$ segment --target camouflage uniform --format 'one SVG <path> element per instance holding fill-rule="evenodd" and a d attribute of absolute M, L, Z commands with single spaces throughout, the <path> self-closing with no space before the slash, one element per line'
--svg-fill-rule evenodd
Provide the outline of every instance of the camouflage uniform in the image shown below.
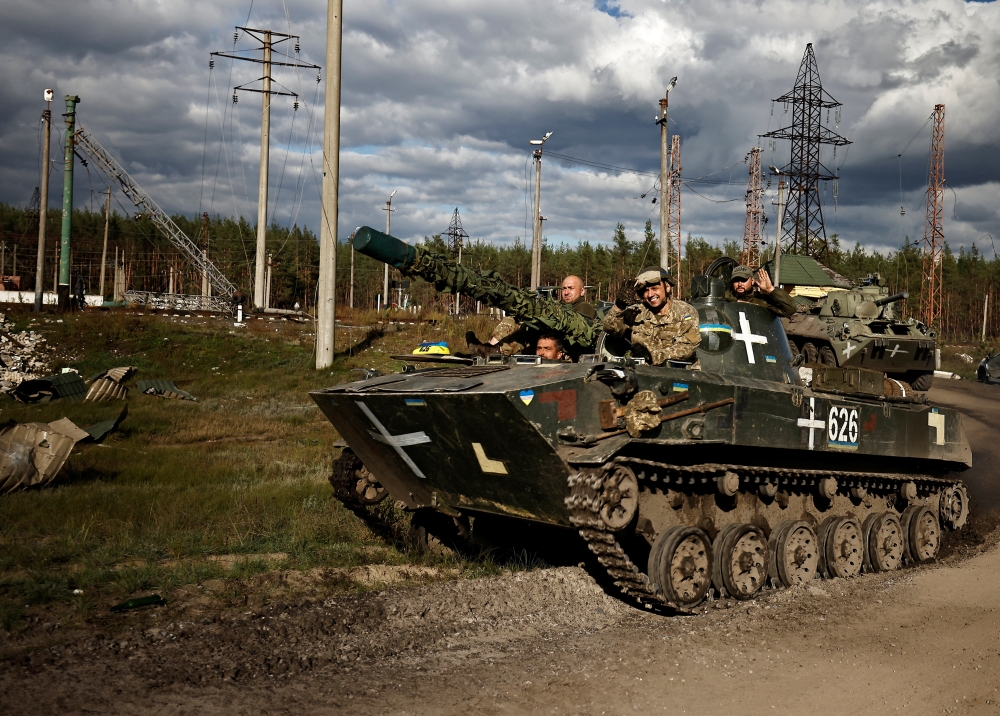
<path fill-rule="evenodd" d="M 499 346 L 502 354 L 507 356 L 522 353 L 526 347 L 537 340 L 540 331 L 528 324 L 520 324 L 511 316 L 505 316 L 494 328 L 491 334 L 490 343 Z M 574 301 L 565 305 L 586 318 L 592 320 L 596 319 L 597 315 L 596 309 L 581 296 Z M 571 352 L 575 355 L 585 351 L 577 350 Z"/>
<path fill-rule="evenodd" d="M 663 365 L 669 360 L 690 360 L 694 358 L 700 340 L 698 312 L 694 307 L 677 299 L 671 299 L 668 307 L 659 314 L 655 314 L 645 305 L 635 306 L 622 310 L 613 306 L 603 320 L 604 331 L 621 338 L 630 327 L 632 332 L 631 341 L 634 354 L 637 347 L 648 354 L 652 365 Z"/>
<path fill-rule="evenodd" d="M 593 320 L 572 305 L 539 297 L 536 293 L 527 289 L 518 289 L 505 282 L 494 270 L 476 272 L 445 256 L 417 247 L 406 247 L 414 253 L 413 260 L 398 268 L 406 275 L 419 277 L 433 284 L 437 290 L 447 293 L 461 293 L 507 312 L 513 320 L 536 331 L 551 331 L 561 334 L 569 350 L 578 353 L 593 347 L 599 328 Z M 593 307 L 583 302 L 592 311 Z"/>
<path fill-rule="evenodd" d="M 796 312 L 797 306 L 792 297 L 781 288 L 775 287 L 770 294 L 761 293 L 755 286 L 752 296 L 746 299 L 740 299 L 732 292 L 727 296 L 727 300 L 738 302 L 744 302 L 768 308 L 780 317 L 789 317 Z"/>

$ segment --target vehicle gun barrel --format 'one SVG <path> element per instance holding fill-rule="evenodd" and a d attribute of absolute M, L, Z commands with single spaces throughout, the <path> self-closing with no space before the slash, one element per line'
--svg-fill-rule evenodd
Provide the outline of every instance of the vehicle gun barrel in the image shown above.
<path fill-rule="evenodd" d="M 503 310 L 520 322 L 527 323 L 540 330 L 547 329 L 561 333 L 569 345 L 584 347 L 593 346 L 601 324 L 576 312 L 563 302 L 539 297 L 535 291 L 518 288 L 504 281 L 497 272 L 490 270 L 475 271 L 445 255 L 435 253 L 419 246 L 413 247 L 393 237 L 369 227 L 362 227 L 355 233 L 354 248 L 359 252 L 397 268 L 406 275 L 421 278 L 433 284 L 438 291 L 449 293 L 459 293 Z"/>
<path fill-rule="evenodd" d="M 908 292 L 904 291 L 896 294 L 878 299 L 874 302 L 876 306 L 880 307 L 892 303 L 904 300 L 908 298 Z"/>

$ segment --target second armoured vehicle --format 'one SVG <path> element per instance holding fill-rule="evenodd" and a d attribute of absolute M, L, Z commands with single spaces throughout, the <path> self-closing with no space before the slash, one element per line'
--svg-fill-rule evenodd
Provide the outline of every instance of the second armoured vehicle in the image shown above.
<path fill-rule="evenodd" d="M 764 587 L 798 585 L 820 575 L 850 578 L 863 570 L 886 571 L 935 559 L 944 529 L 961 529 L 968 517 L 968 494 L 957 474 L 971 465 L 971 453 L 958 412 L 928 405 L 923 396 L 886 397 L 881 373 L 858 368 L 814 367 L 802 372 L 794 364 L 780 320 L 765 307 L 726 301 L 721 278 L 695 277 L 690 295 L 701 324 L 700 370 L 652 366 L 624 356 L 582 355 L 578 362 L 546 362 L 533 356 L 388 374 L 312 392 L 312 397 L 348 444 L 333 470 L 338 496 L 355 506 L 391 498 L 427 530 L 447 525 L 457 534 L 475 534 L 476 520 L 485 515 L 507 517 L 512 533 L 537 522 L 576 530 L 618 586 L 638 601 L 690 610 L 713 590 L 738 599 L 750 599 Z M 433 264 L 440 275 L 448 260 L 364 227 L 355 236 L 355 248 L 414 277 Z M 476 281 L 474 272 L 465 273 L 463 291 Z"/>
<path fill-rule="evenodd" d="M 903 320 L 898 317 L 895 306 L 908 297 L 905 292 L 891 295 L 885 281 L 877 274 L 862 281 L 860 285 L 847 290 L 833 289 L 810 307 L 782 320 L 794 353 L 802 352 L 807 363 L 820 363 L 831 366 L 860 367 L 885 373 L 888 378 L 908 382 L 915 390 L 926 391 L 931 387 L 936 366 L 936 334 L 933 329 L 913 319 Z"/>

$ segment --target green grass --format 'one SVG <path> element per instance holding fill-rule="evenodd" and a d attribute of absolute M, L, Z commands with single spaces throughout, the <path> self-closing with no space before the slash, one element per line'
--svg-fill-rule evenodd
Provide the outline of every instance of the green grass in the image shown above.
<path fill-rule="evenodd" d="M 353 367 L 399 368 L 389 355 L 409 352 L 422 340 L 448 340 L 454 348 L 464 347 L 464 331 L 471 327 L 484 337 L 490 328 L 485 318 L 462 322 L 442 317 L 435 324 L 389 326 L 360 353 L 349 349 L 348 341 L 362 342 L 367 332 L 360 329 L 338 331 L 338 352 L 345 351 L 332 371 L 315 371 L 311 324 L 258 320 L 236 329 L 231 322 L 113 312 L 60 316 L 11 311 L 7 315 L 15 330 L 34 329 L 48 340 L 52 372 L 71 366 L 85 377 L 114 366 L 135 365 L 140 378 L 168 378 L 196 396 L 199 402 L 165 400 L 130 391 L 127 420 L 101 445 L 78 445 L 53 486 L 0 496 L 0 627 L 8 631 L 20 628 L 26 617 L 53 610 L 69 620 L 87 618 L 124 599 L 156 591 L 169 598 L 187 586 L 222 579 L 221 602 L 244 604 L 261 585 L 262 576 L 275 569 L 350 568 L 370 563 L 428 562 L 428 558 L 409 552 L 400 538 L 388 545 L 334 499 L 327 478 L 338 435 L 309 398 L 308 391 L 350 379 Z M 90 404 L 56 401 L 43 405 L 23 405 L 0 395 L 0 415 L 6 420 L 49 422 L 66 416 L 82 426 L 117 415 L 122 403 Z M 501 568 L 488 560 L 460 567 L 467 574 L 495 573 Z M 384 505 L 385 517 L 397 523 L 399 536 L 405 532 L 406 516 Z M 375 316 L 347 315 L 344 322 L 359 321 Z M 348 582 L 330 588 L 353 588 Z M 277 562 L 265 556 L 281 553 Z"/>

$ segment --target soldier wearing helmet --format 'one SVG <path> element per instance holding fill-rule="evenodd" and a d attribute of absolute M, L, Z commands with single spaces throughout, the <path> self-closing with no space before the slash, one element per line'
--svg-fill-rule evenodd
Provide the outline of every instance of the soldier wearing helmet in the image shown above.
<path fill-rule="evenodd" d="M 762 268 L 758 269 L 755 279 L 752 269 L 744 264 L 734 268 L 731 275 L 730 288 L 734 300 L 738 302 L 745 302 L 766 307 L 781 317 L 788 317 L 794 314 L 797 308 L 791 296 L 784 290 L 774 286 L 767 271 Z"/>
<path fill-rule="evenodd" d="M 671 297 L 672 288 L 677 282 L 668 272 L 657 266 L 641 269 L 634 282 L 626 282 L 618 294 L 614 304 L 604 319 L 603 329 L 610 334 L 621 337 L 631 328 L 632 354 L 646 358 L 654 365 L 663 365 L 670 361 L 693 361 L 700 341 L 698 312 L 691 305 Z M 636 298 L 642 301 L 637 306 Z"/>

